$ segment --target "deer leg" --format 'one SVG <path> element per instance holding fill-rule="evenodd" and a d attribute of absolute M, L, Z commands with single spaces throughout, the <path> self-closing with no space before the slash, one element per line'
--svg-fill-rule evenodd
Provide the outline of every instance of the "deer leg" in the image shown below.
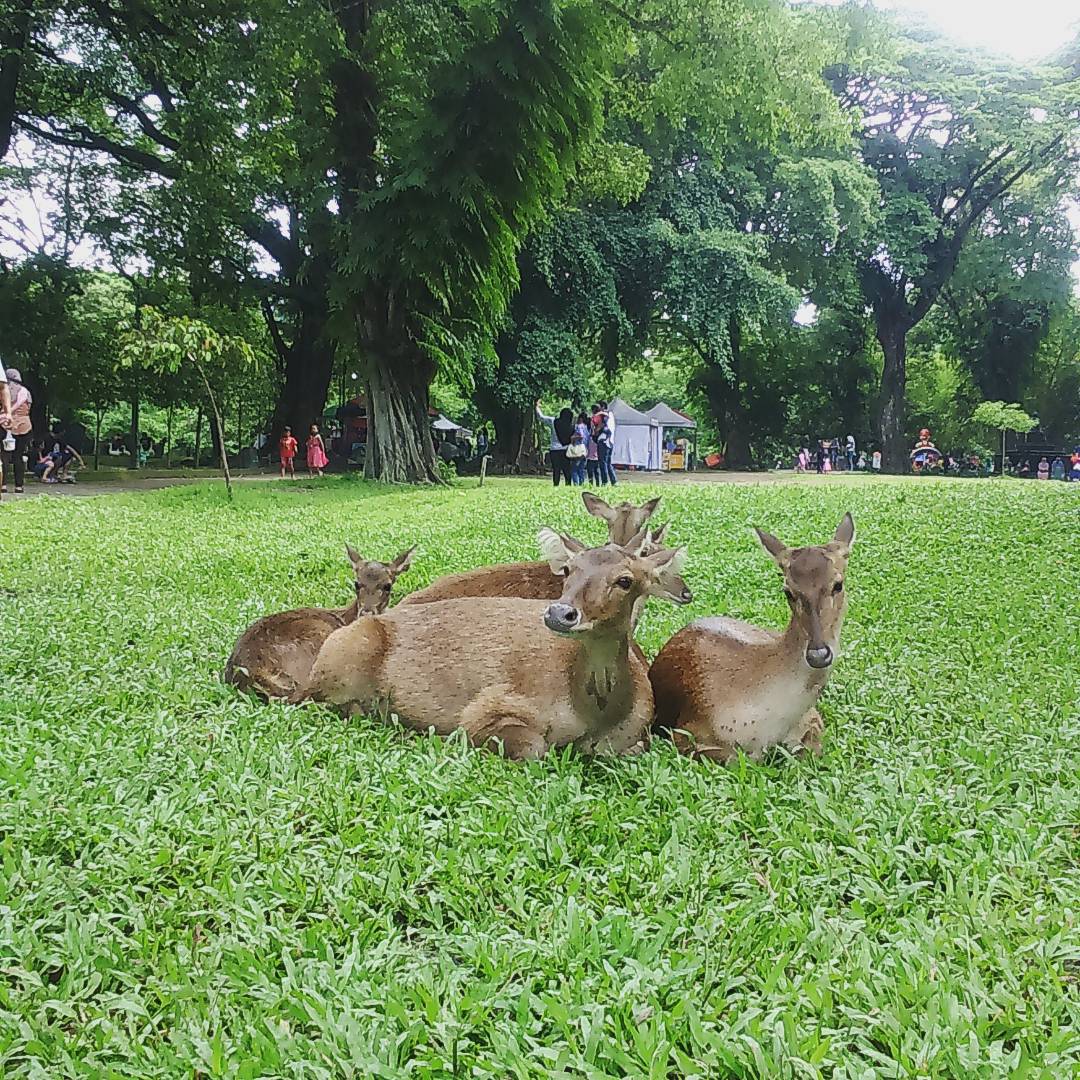
<path fill-rule="evenodd" d="M 738 747 L 734 744 L 721 741 L 700 741 L 694 734 L 682 729 L 673 729 L 672 734 L 673 741 L 680 752 L 694 759 L 703 759 L 717 762 L 723 764 L 727 764 L 736 759 L 738 752 Z"/>
<path fill-rule="evenodd" d="M 526 760 L 540 758 L 547 753 L 549 746 L 544 734 L 523 718 L 515 716 L 487 715 L 468 727 L 469 742 L 475 747 L 498 751 L 500 747 L 505 756 L 512 760 Z"/>
<path fill-rule="evenodd" d="M 823 736 L 824 722 L 817 708 L 811 708 L 802 719 L 793 736 L 787 743 L 788 749 L 794 754 L 809 753 L 815 756 L 820 756 L 823 751 Z"/>

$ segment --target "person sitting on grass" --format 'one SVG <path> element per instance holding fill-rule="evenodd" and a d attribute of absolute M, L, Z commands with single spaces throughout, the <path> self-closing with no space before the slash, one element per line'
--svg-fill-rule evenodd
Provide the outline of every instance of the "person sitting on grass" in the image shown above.
<path fill-rule="evenodd" d="M 287 471 L 292 479 L 295 479 L 294 461 L 298 448 L 297 439 L 292 435 L 291 427 L 285 426 L 279 441 L 280 475 L 283 480 Z"/>
<path fill-rule="evenodd" d="M 62 483 L 74 483 L 74 476 L 71 472 L 71 463 L 77 461 L 79 467 L 84 469 L 85 463 L 77 451 L 58 434 L 54 434 L 50 441 L 48 453 L 48 462 L 41 478 L 43 482 L 51 484 Z"/>

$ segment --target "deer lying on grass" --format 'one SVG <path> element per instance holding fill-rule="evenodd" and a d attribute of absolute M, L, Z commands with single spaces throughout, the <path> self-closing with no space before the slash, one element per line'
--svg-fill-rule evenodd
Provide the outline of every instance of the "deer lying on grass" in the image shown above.
<path fill-rule="evenodd" d="M 563 587 L 562 576 L 553 573 L 547 561 L 534 561 L 491 565 L 440 578 L 428 586 L 406 596 L 399 604 L 412 605 L 465 597 L 510 597 L 555 600 L 560 597 Z M 595 495 L 586 492 L 581 496 L 589 513 L 608 522 L 609 544 L 622 545 L 630 543 L 655 511 L 661 499 L 657 497 L 637 508 L 626 501 L 613 507 Z M 666 525 L 652 532 L 651 542 L 658 551 L 666 531 Z"/>
<path fill-rule="evenodd" d="M 644 555 L 647 533 L 628 545 L 586 549 L 580 542 L 544 529 L 539 536 L 553 572 L 564 584 L 557 602 L 516 598 L 459 598 L 418 605 L 399 605 L 382 615 L 361 619 L 329 635 L 312 668 L 308 686 L 292 696 L 291 701 L 318 700 L 359 712 L 394 712 L 408 728 L 446 735 L 461 728 L 475 747 L 500 747 L 512 759 L 539 758 L 551 748 L 573 745 L 586 752 L 622 754 L 641 748 L 652 719 L 653 701 L 645 662 L 629 651 L 635 606 L 648 594 L 684 604 L 692 598 L 679 576 L 684 550 L 663 549 Z M 484 627 L 483 644 L 456 632 L 463 627 Z"/>
<path fill-rule="evenodd" d="M 415 547 L 408 549 L 390 563 L 365 560 L 350 546 L 345 546 L 354 571 L 356 596 L 352 604 L 342 609 L 301 608 L 268 615 L 252 623 L 239 638 L 227 662 L 224 673 L 225 681 L 245 691 L 250 690 L 266 698 L 287 697 L 305 683 L 313 663 L 327 637 L 334 631 L 355 621 L 359 616 L 382 613 L 388 605 L 392 587 L 397 578 L 409 568 Z"/>
<path fill-rule="evenodd" d="M 756 760 L 770 747 L 782 744 L 795 752 L 806 750 L 820 754 L 823 724 L 815 705 L 827 681 L 837 652 L 846 603 L 844 577 L 855 534 L 853 518 L 847 513 L 828 545 L 791 549 L 769 533 L 757 529 L 761 543 L 780 567 L 791 612 L 788 628 L 781 634 L 725 617 L 698 619 L 673 636 L 657 656 L 649 672 L 657 708 L 656 728 L 669 732 L 682 753 L 727 762 L 741 750 Z"/>

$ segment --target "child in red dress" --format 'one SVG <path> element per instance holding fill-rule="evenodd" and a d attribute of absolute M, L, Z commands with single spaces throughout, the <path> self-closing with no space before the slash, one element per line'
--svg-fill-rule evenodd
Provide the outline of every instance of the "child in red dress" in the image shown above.
<path fill-rule="evenodd" d="M 295 480 L 295 472 L 293 462 L 298 449 L 297 441 L 291 432 L 291 428 L 286 426 L 279 441 L 279 453 L 281 469 L 281 479 L 285 478 L 287 469 L 290 476 Z"/>
<path fill-rule="evenodd" d="M 306 446 L 307 465 L 309 470 L 309 476 L 316 472 L 322 478 L 324 467 L 329 463 L 325 450 L 325 446 L 317 425 L 312 424 Z"/>

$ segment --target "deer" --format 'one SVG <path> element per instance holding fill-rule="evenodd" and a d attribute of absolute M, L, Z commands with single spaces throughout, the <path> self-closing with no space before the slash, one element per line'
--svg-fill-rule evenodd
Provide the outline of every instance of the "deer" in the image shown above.
<path fill-rule="evenodd" d="M 250 691 L 266 699 L 285 698 L 303 684 L 322 645 L 332 632 L 352 623 L 361 616 L 379 614 L 387 608 L 395 580 L 409 569 L 415 549 L 415 545 L 388 563 L 365 559 L 350 546 L 345 547 L 354 572 L 355 599 L 351 605 L 342 609 L 302 608 L 272 614 L 256 620 L 240 636 L 225 666 L 224 681 L 243 691 Z"/>
<path fill-rule="evenodd" d="M 491 565 L 443 577 L 402 599 L 401 605 L 412 605 L 463 597 L 491 597 L 557 600 L 561 595 L 563 584 L 561 577 L 553 573 L 547 561 L 534 561 Z M 581 496 L 588 512 L 606 522 L 609 530 L 609 544 L 626 545 L 638 534 L 657 509 L 661 498 L 654 498 L 639 507 L 625 501 L 613 507 L 594 494 L 586 492 Z M 668 528 L 665 524 L 651 533 L 650 542 L 659 550 Z"/>
<path fill-rule="evenodd" d="M 758 761 L 770 749 L 781 744 L 794 753 L 822 752 L 823 721 L 816 707 L 838 654 L 840 634 L 847 603 L 844 580 L 856 530 L 850 513 L 845 515 L 829 544 L 792 549 L 767 531 L 756 530 L 759 541 L 780 569 L 791 614 L 787 629 L 780 633 L 726 617 L 698 618 L 671 637 L 649 668 L 656 706 L 655 731 L 670 735 L 679 751 L 690 756 L 728 763 L 741 752 Z"/>
<path fill-rule="evenodd" d="M 536 759 L 555 747 L 572 746 L 585 753 L 623 755 L 643 749 L 654 712 L 647 663 L 630 650 L 635 607 L 647 596 L 656 596 L 682 605 L 693 599 L 680 575 L 686 549 L 648 549 L 648 533 L 637 534 L 630 544 L 587 548 L 580 541 L 545 528 L 538 536 L 551 572 L 563 585 L 556 601 L 515 597 L 463 597 L 416 605 L 400 604 L 383 614 L 362 618 L 330 634 L 314 663 L 306 686 L 289 697 L 291 702 L 318 701 L 335 705 L 347 713 L 394 714 L 408 729 L 445 736 L 460 730 L 472 746 L 499 750 L 512 760 Z M 485 630 L 483 645 L 458 631 L 479 626 Z"/>

